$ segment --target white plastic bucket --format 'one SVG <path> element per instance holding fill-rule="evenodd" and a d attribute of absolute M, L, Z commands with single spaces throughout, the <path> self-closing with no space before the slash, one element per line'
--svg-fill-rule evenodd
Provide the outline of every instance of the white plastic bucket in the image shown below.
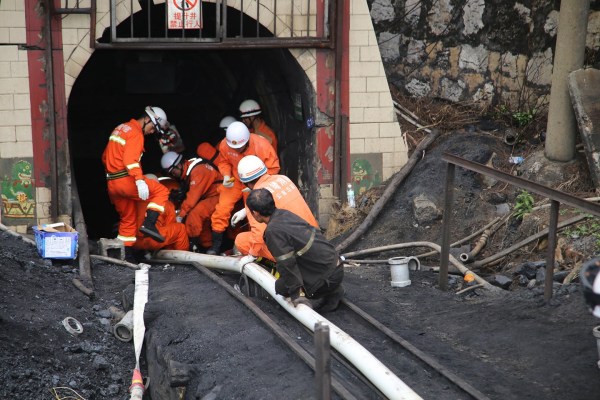
<path fill-rule="evenodd" d="M 409 269 L 414 270 L 418 270 L 420 267 L 420 263 L 417 257 L 394 257 L 387 260 L 390 266 L 391 276 L 391 287 L 403 287 L 407 286 L 411 284 L 411 280 L 409 278 Z"/>
<path fill-rule="evenodd" d="M 593 334 L 596 339 L 599 357 L 600 357 L 600 326 L 597 326 L 593 328 Z M 597 362 L 598 368 L 600 368 L 600 361 Z"/>

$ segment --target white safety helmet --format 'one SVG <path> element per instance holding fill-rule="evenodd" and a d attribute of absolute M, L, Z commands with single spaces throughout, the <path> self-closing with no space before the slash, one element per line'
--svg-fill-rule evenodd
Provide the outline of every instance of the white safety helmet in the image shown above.
<path fill-rule="evenodd" d="M 261 114 L 262 111 L 260 106 L 256 101 L 251 99 L 247 99 L 242 102 L 239 107 L 240 115 L 241 118 L 244 118 L 254 116 Z"/>
<path fill-rule="evenodd" d="M 238 166 L 238 173 L 241 183 L 247 183 L 252 181 L 267 173 L 267 169 L 264 163 L 261 159 L 254 155 L 249 155 L 244 157 L 239 161 Z"/>
<path fill-rule="evenodd" d="M 231 123 L 238 121 L 232 116 L 224 116 L 219 123 L 219 127 L 223 129 L 224 130 L 226 130 Z"/>
<path fill-rule="evenodd" d="M 143 176 L 147 179 L 154 180 L 154 181 L 158 181 L 158 179 L 157 175 L 150 173 L 143 174 L 145 175 Z"/>
<path fill-rule="evenodd" d="M 182 155 L 172 151 L 169 151 L 162 156 L 161 161 L 161 166 L 165 171 L 170 172 L 174 167 L 180 163 L 182 159 Z"/>
<path fill-rule="evenodd" d="M 250 132 L 244 123 L 237 121 L 231 123 L 228 127 L 226 131 L 226 141 L 229 147 L 236 149 L 244 146 L 248 141 L 250 136 Z"/>
<path fill-rule="evenodd" d="M 148 106 L 145 108 L 145 112 L 149 117 L 151 121 L 155 127 L 157 131 L 161 132 L 161 133 L 169 127 L 169 122 L 168 124 L 166 113 L 161 108 L 152 106 Z"/>

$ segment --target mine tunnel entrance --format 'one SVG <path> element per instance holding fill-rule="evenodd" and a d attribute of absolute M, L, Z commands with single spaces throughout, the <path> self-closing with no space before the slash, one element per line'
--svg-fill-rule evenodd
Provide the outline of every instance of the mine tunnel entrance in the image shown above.
<path fill-rule="evenodd" d="M 281 173 L 287 175 L 300 186 L 311 208 L 315 211 L 318 191 L 314 168 L 315 149 L 313 128 L 314 114 L 314 90 L 304 71 L 287 49 L 211 50 L 101 50 L 94 51 L 75 82 L 69 98 L 68 111 L 69 149 L 82 208 L 90 238 L 115 237 L 114 226 L 119 220 L 108 198 L 101 156 L 112 130 L 121 123 L 142 116 L 147 104 L 164 108 L 170 123 L 175 124 L 185 143 L 185 157 L 194 157 L 197 144 L 207 141 L 214 145 L 224 136 L 218 128 L 219 120 L 227 114 L 239 118 L 238 106 L 244 99 L 253 98 L 261 104 L 264 118 L 277 134 L 279 142 L 278 152 L 282 168 Z M 142 166 L 144 173 L 161 173 L 160 160 L 162 155 L 156 137 L 146 137 Z"/>

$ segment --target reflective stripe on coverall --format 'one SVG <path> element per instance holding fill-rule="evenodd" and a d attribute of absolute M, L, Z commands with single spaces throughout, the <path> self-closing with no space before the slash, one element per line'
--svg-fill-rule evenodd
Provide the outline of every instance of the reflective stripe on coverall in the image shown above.
<path fill-rule="evenodd" d="M 286 175 L 273 175 L 265 174 L 258 179 L 253 189 L 257 189 L 264 188 L 269 190 L 273 196 L 276 208 L 287 210 L 297 215 L 315 228 L 320 229 L 318 223 L 297 187 Z M 239 233 L 235 240 L 235 246 L 244 255 L 249 254 L 256 257 L 263 257 L 276 261 L 269 251 L 264 241 L 263 235 L 267 225 L 256 221 L 246 205 L 246 211 L 248 222 L 250 226 L 250 232 Z"/>
<path fill-rule="evenodd" d="M 234 186 L 230 188 L 222 187 L 218 203 L 211 218 L 212 230 L 219 233 L 224 232 L 229 225 L 229 220 L 233 209 L 235 205 L 242 197 L 245 186 L 239 179 L 237 168 L 239 161 L 244 157 L 250 155 L 254 155 L 261 159 L 267 168 L 269 174 L 278 174 L 280 169 L 279 160 L 275 151 L 269 142 L 264 138 L 255 134 L 250 134 L 247 148 L 241 153 L 229 147 L 224 139 L 219 145 L 219 150 L 222 160 L 218 165 L 219 171 L 223 176 L 227 175 L 235 178 Z"/>
<path fill-rule="evenodd" d="M 118 239 L 122 240 L 127 248 L 135 243 L 137 230 L 136 221 L 136 202 L 142 201 L 139 197 L 135 181 L 143 178 L 148 185 L 149 193 L 147 208 L 162 213 L 170 191 L 159 183 L 153 180 L 145 180 L 139 163 L 144 150 L 144 137 L 142 128 L 137 120 L 131 119 L 128 123 L 124 123 L 115 128 L 103 153 L 102 159 L 107 175 L 117 174 L 123 171 L 127 171 L 127 176 L 115 179 L 108 179 L 107 184 L 109 197 L 120 217 Z"/>
<path fill-rule="evenodd" d="M 165 209 L 164 213 L 160 215 L 157 221 L 156 226 L 159 232 L 165 239 L 164 243 L 160 243 L 149 237 L 147 237 L 138 232 L 136 236 L 137 240 L 133 247 L 142 250 L 155 251 L 163 249 L 170 250 L 181 250 L 188 251 L 189 247 L 189 241 L 184 224 L 176 222 L 176 215 L 173 203 L 167 201 L 165 205 Z M 139 229 L 144 222 L 146 210 L 146 202 L 141 201 L 136 203 L 137 209 L 137 218 L 136 225 Z"/>

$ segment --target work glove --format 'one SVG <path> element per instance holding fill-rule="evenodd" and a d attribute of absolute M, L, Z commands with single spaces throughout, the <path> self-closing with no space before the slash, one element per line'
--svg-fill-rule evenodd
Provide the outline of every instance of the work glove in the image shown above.
<path fill-rule="evenodd" d="M 296 307 L 300 304 L 303 304 L 308 307 L 312 309 L 313 309 L 313 305 L 311 301 L 305 297 L 301 296 L 291 301 L 295 308 Z"/>
<path fill-rule="evenodd" d="M 176 220 L 178 223 L 182 223 L 184 218 L 180 216 L 176 216 Z"/>
<path fill-rule="evenodd" d="M 147 200 L 149 196 L 149 189 L 147 183 L 142 179 L 140 179 L 135 182 L 137 187 L 138 195 L 141 200 Z"/>
<path fill-rule="evenodd" d="M 256 257 L 255 257 L 251 255 L 248 255 L 241 257 L 240 260 L 239 259 L 238 264 L 240 267 L 252 262 L 256 260 Z"/>
<path fill-rule="evenodd" d="M 231 226 L 234 227 L 241 221 L 247 217 L 246 209 L 244 208 L 234 213 L 234 214 L 231 219 Z"/>
<path fill-rule="evenodd" d="M 168 131 L 164 133 L 166 134 L 161 135 L 159 139 L 160 144 L 169 148 L 173 146 L 177 143 L 178 137 L 176 133 L 172 131 Z"/>
<path fill-rule="evenodd" d="M 226 188 L 232 188 L 234 185 L 234 178 L 230 177 L 229 175 L 225 175 L 223 178 L 223 186 Z"/>
<path fill-rule="evenodd" d="M 305 297 L 305 293 L 302 289 L 298 289 L 295 293 L 291 294 L 290 299 L 292 304 L 296 307 L 300 304 L 303 304 L 312 309 L 313 308 L 313 304 L 312 303 L 309 299 Z"/>

